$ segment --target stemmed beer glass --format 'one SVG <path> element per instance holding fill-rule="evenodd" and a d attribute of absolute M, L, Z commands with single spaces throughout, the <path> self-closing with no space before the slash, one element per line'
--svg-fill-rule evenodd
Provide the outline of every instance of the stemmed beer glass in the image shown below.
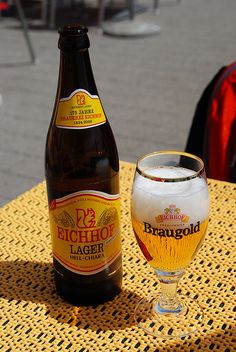
<path fill-rule="evenodd" d="M 131 204 L 132 225 L 137 242 L 144 256 L 157 275 L 161 288 L 161 292 L 152 294 L 142 299 L 138 304 L 135 311 L 135 318 L 138 325 L 147 333 L 164 338 L 182 337 L 197 331 L 202 324 L 203 316 L 203 311 L 196 301 L 187 296 L 177 294 L 177 284 L 198 251 L 206 232 L 209 213 L 209 196 L 203 161 L 199 158 L 187 153 L 175 151 L 161 151 L 145 155 L 137 161 L 132 191 Z"/>

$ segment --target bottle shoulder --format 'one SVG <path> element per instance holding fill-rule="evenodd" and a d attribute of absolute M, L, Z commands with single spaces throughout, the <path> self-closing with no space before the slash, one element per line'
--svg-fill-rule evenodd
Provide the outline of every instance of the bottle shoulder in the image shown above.
<path fill-rule="evenodd" d="M 97 127 L 81 130 L 62 129 L 53 126 L 49 129 L 46 146 L 46 153 L 45 161 L 46 175 L 71 178 L 87 178 L 96 176 L 103 179 L 113 177 L 119 170 L 119 161 L 117 149 L 114 137 L 111 129 L 108 123 Z"/>
<path fill-rule="evenodd" d="M 104 124 L 90 128 L 80 129 L 63 128 L 59 128 L 53 124 L 49 127 L 46 144 L 46 148 L 54 149 L 67 152 L 69 151 L 73 154 L 78 154 L 78 151 L 88 151 L 100 154 L 105 151 L 107 152 L 116 150 L 116 144 L 112 130 L 108 121 L 107 120 Z"/>

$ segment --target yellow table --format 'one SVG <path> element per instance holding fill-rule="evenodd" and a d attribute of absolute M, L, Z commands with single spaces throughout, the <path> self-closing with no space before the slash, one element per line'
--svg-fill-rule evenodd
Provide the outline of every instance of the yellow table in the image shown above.
<path fill-rule="evenodd" d="M 40 184 L 8 204 L 1 209 L 0 223 L 1 243 L 1 291 L 2 297 L 0 307 L 1 314 L 0 351 L 71 351 L 81 352 L 92 351 L 141 351 L 145 352 L 172 351 L 222 351 L 227 352 L 236 350 L 235 324 L 235 284 L 235 279 L 236 185 L 213 180 L 209 181 L 211 197 L 211 213 L 207 237 L 200 251 L 178 286 L 184 294 L 188 293 L 192 297 L 197 297 L 204 310 L 205 316 L 205 324 L 200 331 L 189 337 L 173 340 L 162 340 L 147 335 L 134 324 L 133 313 L 138 300 L 157 288 L 155 274 L 147 265 L 135 241 L 130 222 L 129 201 L 134 169 L 134 164 L 121 162 L 122 226 L 124 270 L 123 292 L 112 301 L 96 307 L 74 307 L 62 301 L 55 292 L 53 281 L 51 251 L 45 183 Z"/>

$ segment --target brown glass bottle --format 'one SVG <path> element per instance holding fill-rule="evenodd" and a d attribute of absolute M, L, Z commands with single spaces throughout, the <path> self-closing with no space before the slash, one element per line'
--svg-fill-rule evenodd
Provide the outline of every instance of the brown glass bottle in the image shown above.
<path fill-rule="evenodd" d="M 103 241 L 110 230 L 115 227 L 108 222 L 118 220 L 109 220 L 102 230 L 96 217 L 100 207 L 96 211 L 93 204 L 83 195 L 86 193 L 95 192 L 95 200 L 101 201 L 101 205 L 109 214 L 110 197 L 119 195 L 119 162 L 116 145 L 112 131 L 101 104 L 99 114 L 96 108 L 100 101 L 93 75 L 88 50 L 90 44 L 87 34 L 87 28 L 80 26 L 67 26 L 59 30 L 60 65 L 57 91 L 54 109 L 47 137 L 45 159 L 45 170 L 49 205 L 50 223 L 53 247 L 53 258 L 56 290 L 63 299 L 75 305 L 95 305 L 111 299 L 120 292 L 122 280 L 122 265 L 121 252 L 117 247 L 117 235 L 116 239 L 116 252 L 111 261 L 102 250 L 108 242 L 111 247 L 112 241 Z M 85 220 L 85 212 L 93 212 L 88 224 Z M 85 203 L 76 203 L 79 192 L 83 192 L 79 199 L 85 199 Z M 81 265 L 86 265 L 85 273 L 76 267 Z M 90 261 L 96 268 L 91 272 L 88 266 Z M 64 204 L 72 205 L 73 209 L 63 208 Z M 78 216 L 82 212 L 84 219 Z M 98 262 L 96 258 L 103 256 Z M 66 259 L 62 257 L 65 252 Z M 78 225 L 83 221 L 83 226 Z M 113 235 L 111 230 L 111 240 Z"/>

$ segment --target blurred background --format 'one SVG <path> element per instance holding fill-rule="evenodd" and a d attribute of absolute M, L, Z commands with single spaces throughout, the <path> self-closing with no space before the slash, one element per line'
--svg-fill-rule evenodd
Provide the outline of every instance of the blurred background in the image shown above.
<path fill-rule="evenodd" d="M 90 56 L 98 90 L 116 139 L 121 160 L 134 162 L 140 154 L 162 149 L 185 149 L 186 142 L 197 102 L 206 86 L 221 67 L 236 60 L 236 0 L 159 0 L 158 9 L 154 10 L 155 0 L 135 0 L 135 22 L 161 26 L 160 34 L 124 37 L 104 34 L 101 27 L 118 20 L 121 27 L 127 22 L 127 2 L 120 0 L 104 1 L 105 11 L 102 26 L 99 20 L 99 7 L 102 1 L 94 0 L 57 0 L 21 0 L 22 9 L 26 22 L 22 21 L 15 1 L 0 1 L 6 3 L 10 6 L 2 6 L 0 21 L 0 204 L 3 205 L 18 195 L 44 179 L 44 150 L 47 131 L 51 117 L 57 84 L 59 57 L 57 28 L 63 24 L 78 23 L 88 26 L 91 45 Z M 27 32 L 22 31 L 25 24 L 29 27 Z"/>

